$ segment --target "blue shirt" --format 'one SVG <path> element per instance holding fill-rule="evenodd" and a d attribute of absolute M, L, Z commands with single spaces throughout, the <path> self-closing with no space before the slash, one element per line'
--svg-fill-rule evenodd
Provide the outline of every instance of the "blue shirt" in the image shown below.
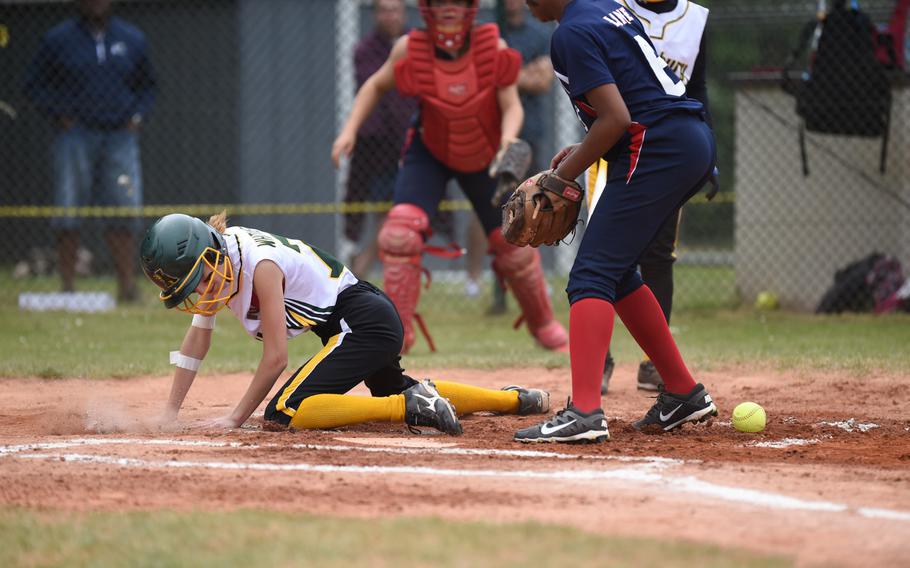
<path fill-rule="evenodd" d="M 611 0 L 575 0 L 567 5 L 558 27 L 551 38 L 551 58 L 556 75 L 569 97 L 581 121 L 587 130 L 596 118 L 596 113 L 584 94 L 603 84 L 616 84 L 633 121 L 646 127 L 670 114 L 681 111 L 699 113 L 703 108 L 700 102 L 685 97 L 685 85 L 656 53 L 641 24 L 634 15 L 620 4 Z M 620 140 L 604 157 L 609 160 L 614 157 L 626 140 Z"/>
<path fill-rule="evenodd" d="M 26 83 L 26 94 L 42 113 L 50 118 L 69 117 L 92 127 L 103 128 L 118 128 L 126 125 L 134 114 L 147 115 L 155 98 L 155 78 L 148 58 L 145 36 L 139 29 L 116 17 L 111 17 L 102 35 L 95 37 L 85 22 L 78 17 L 64 21 L 51 29 L 43 36 L 40 48 L 27 72 Z"/>
<path fill-rule="evenodd" d="M 537 58 L 548 56 L 551 31 L 550 27 L 539 22 L 525 17 L 521 24 L 515 27 L 505 23 L 502 29 L 502 36 L 506 41 L 509 47 L 516 49 L 522 55 L 522 64 L 526 65 Z M 525 112 L 525 118 L 520 136 L 525 139 L 534 142 L 545 134 L 548 120 L 546 116 L 548 92 L 537 94 L 530 94 L 519 91 L 520 99 Z"/>

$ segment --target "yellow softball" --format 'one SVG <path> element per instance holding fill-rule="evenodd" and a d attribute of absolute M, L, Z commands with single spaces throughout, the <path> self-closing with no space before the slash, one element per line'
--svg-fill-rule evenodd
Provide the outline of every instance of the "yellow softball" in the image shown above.
<path fill-rule="evenodd" d="M 762 291 L 757 295 L 755 303 L 755 308 L 764 311 L 770 311 L 778 309 L 779 305 L 779 299 L 775 293 L 768 291 Z"/>
<path fill-rule="evenodd" d="M 755 433 L 763 431 L 766 425 L 766 414 L 763 408 L 755 402 L 743 402 L 734 408 L 732 416 L 732 425 L 739 431 L 744 432 Z"/>

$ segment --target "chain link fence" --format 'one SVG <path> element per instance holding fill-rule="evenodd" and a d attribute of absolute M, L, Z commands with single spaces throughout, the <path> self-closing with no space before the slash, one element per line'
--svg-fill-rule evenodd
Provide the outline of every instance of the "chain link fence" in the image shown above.
<path fill-rule="evenodd" d="M 381 268 L 369 253 L 382 212 L 389 208 L 395 165 L 413 103 L 388 101 L 359 143 L 363 152 L 336 170 L 329 155 L 365 69 L 378 62 L 357 63 L 358 48 L 368 44 L 380 18 L 371 0 L 120 0 L 111 6 L 118 23 L 101 37 L 74 23 L 78 7 L 103 7 L 105 1 L 0 0 L 0 212 L 6 245 L 0 249 L 0 303 L 35 308 L 102 309 L 136 301 L 152 303 L 153 291 L 137 274 L 136 247 L 146 227 L 162 214 L 182 212 L 204 217 L 227 208 L 232 222 L 302 239 L 337 253 L 366 277 L 381 284 Z M 875 53 L 886 79 L 887 124 L 858 133 L 856 124 L 844 129 L 797 113 L 797 101 L 807 88 L 806 74 L 821 56 L 815 1 L 704 1 L 711 10 L 708 28 L 708 88 L 718 145 L 721 193 L 710 203 L 700 195 L 684 208 L 676 270 L 676 308 L 732 308 L 769 290 L 784 307 L 813 311 L 841 268 L 876 251 L 910 262 L 909 91 L 904 66 L 907 37 L 891 33 L 894 63 Z M 484 243 L 472 237 L 472 211 L 455 185 L 434 222 L 434 244 L 461 243 L 470 253 L 457 260 L 426 259 L 435 279 L 428 295 L 447 308 L 485 310 L 497 301 Z M 551 89 L 531 103 L 538 164 L 582 135 L 562 92 Z M 557 298 L 574 255 L 572 245 L 545 250 L 545 264 Z M 898 3 L 869 0 L 860 5 L 885 38 Z M 858 116 L 878 103 L 865 97 L 840 107 L 841 117 Z M 502 21 L 502 3 L 482 1 L 477 21 Z M 402 29 L 421 25 L 415 2 L 407 1 Z M 843 102 L 836 86 L 821 86 L 814 101 Z M 869 89 L 875 79 L 855 70 L 844 81 Z M 785 66 L 793 79 L 784 90 Z M 794 49 L 805 42 L 806 48 L 794 59 Z M 868 305 L 870 290 L 859 290 Z"/>

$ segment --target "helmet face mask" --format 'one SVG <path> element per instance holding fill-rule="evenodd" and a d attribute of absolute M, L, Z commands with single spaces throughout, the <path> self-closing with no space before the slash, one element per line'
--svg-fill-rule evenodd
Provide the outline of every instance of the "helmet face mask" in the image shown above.
<path fill-rule="evenodd" d="M 159 299 L 166 303 L 173 297 L 181 296 L 184 289 L 190 290 L 181 303 L 174 306 L 177 310 L 189 313 L 203 315 L 213 315 L 226 306 L 232 295 L 234 276 L 232 263 L 227 255 L 216 249 L 209 247 L 198 258 L 193 270 L 188 275 L 172 292 L 164 291 L 159 295 Z M 198 283 L 190 289 L 193 279 Z M 196 274 L 200 275 L 198 279 L 190 278 Z M 205 285 L 200 292 L 200 283 Z"/>
<path fill-rule="evenodd" d="M 235 288 L 233 266 L 227 254 L 224 239 L 218 231 L 196 218 L 180 214 L 172 214 L 161 218 L 149 229 L 140 247 L 140 262 L 144 272 L 161 290 L 159 298 L 167 307 L 194 314 L 211 315 L 226 306 Z M 200 282 L 206 284 L 200 289 Z"/>
<path fill-rule="evenodd" d="M 460 5 L 449 2 L 442 5 L 434 5 L 433 0 L 419 0 L 419 8 L 433 42 L 436 47 L 443 49 L 460 49 L 464 44 L 471 30 L 477 12 L 478 0 L 470 0 Z"/>

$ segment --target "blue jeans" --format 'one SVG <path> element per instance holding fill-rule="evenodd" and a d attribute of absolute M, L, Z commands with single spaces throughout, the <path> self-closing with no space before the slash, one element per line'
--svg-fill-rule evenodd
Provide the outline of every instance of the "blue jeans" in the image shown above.
<path fill-rule="evenodd" d="M 115 130 L 95 130 L 79 124 L 70 129 L 58 133 L 52 147 L 52 154 L 55 182 L 55 205 L 62 207 L 77 207 L 93 205 L 104 205 L 128 207 L 140 207 L 143 201 L 138 135 L 126 128 Z M 52 227 L 59 230 L 72 230 L 78 228 L 81 222 L 81 217 L 74 216 L 52 217 Z M 138 230 L 139 220 L 137 216 L 107 218 L 106 222 L 109 226 Z"/>

